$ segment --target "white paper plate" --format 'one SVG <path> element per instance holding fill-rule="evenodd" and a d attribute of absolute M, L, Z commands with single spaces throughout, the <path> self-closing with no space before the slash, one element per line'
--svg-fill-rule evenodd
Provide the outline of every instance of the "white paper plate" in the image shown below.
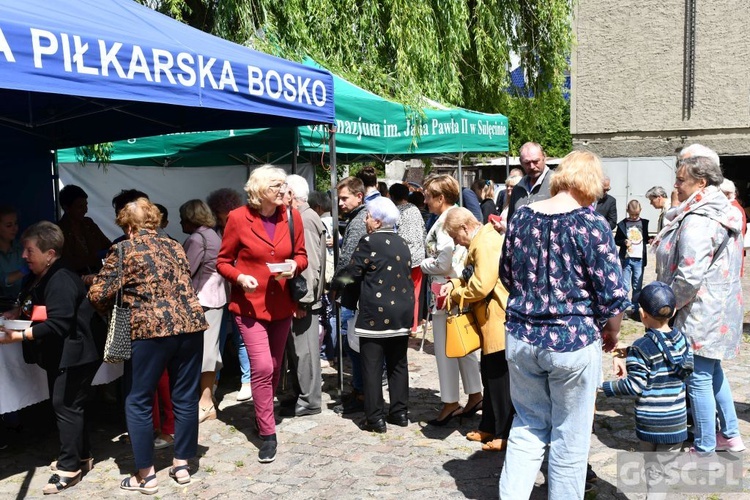
<path fill-rule="evenodd" d="M 6 319 L 3 326 L 7 329 L 10 330 L 22 331 L 31 326 L 32 321 L 22 320 L 12 320 Z"/>
<path fill-rule="evenodd" d="M 282 263 L 266 263 L 269 269 L 273 273 L 279 273 L 288 272 L 292 270 L 292 264 L 284 262 Z"/>

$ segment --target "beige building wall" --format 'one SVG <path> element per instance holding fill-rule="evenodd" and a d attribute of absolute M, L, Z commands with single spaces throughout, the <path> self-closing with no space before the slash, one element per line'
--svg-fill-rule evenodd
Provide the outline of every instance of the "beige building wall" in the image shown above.
<path fill-rule="evenodd" d="M 685 8 L 687 0 L 577 0 L 574 21 L 576 41 L 572 51 L 571 130 L 575 146 L 590 149 L 605 157 L 650 156 L 671 156 L 685 144 L 701 141 L 723 155 L 750 155 L 750 7 L 746 1 L 728 0 L 697 1 L 695 57 L 694 103 L 690 118 L 683 117 L 683 80 L 685 36 Z"/>

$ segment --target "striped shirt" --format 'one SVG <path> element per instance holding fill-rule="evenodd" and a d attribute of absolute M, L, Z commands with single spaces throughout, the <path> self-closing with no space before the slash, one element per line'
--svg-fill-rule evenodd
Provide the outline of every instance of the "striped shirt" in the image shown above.
<path fill-rule="evenodd" d="M 606 396 L 636 396 L 635 408 L 636 436 L 643 441 L 659 444 L 670 444 L 679 443 L 687 439 L 687 418 L 684 380 L 693 370 L 693 354 L 683 334 L 676 330 L 662 332 L 652 329 L 648 329 L 645 336 L 635 341 L 628 351 L 626 363 L 628 373 L 626 378 L 604 382 L 603 389 Z"/>

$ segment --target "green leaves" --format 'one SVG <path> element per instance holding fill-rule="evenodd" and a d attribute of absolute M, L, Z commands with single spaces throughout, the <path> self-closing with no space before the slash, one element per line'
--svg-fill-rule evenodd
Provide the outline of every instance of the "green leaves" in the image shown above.
<path fill-rule="evenodd" d="M 346 79 L 368 90 L 404 103 L 410 109 L 420 109 L 422 95 L 443 103 L 488 112 L 509 114 L 512 140 L 516 131 L 514 113 L 529 112 L 532 117 L 518 116 L 528 134 L 544 132 L 549 125 L 559 129 L 561 118 L 567 125 L 566 102 L 560 99 L 570 52 L 572 5 L 569 0 L 303 0 L 137 0 L 197 28 L 274 55 L 298 61 L 307 55 Z M 511 54 L 517 55 L 529 76 L 528 84 L 537 98 L 516 100 L 504 93 L 508 85 Z M 558 119 L 555 125 L 536 119 L 541 112 L 545 119 Z"/>

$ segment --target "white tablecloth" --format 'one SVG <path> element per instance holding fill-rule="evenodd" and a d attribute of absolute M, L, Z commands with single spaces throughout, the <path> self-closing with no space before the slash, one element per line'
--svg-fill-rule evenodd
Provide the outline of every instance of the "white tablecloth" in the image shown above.
<path fill-rule="evenodd" d="M 37 365 L 31 365 L 24 362 L 21 342 L 0 345 L 0 405 L 0 414 L 9 413 L 45 400 L 49 398 L 49 393 L 47 385 L 47 376 L 45 371 Z"/>
<path fill-rule="evenodd" d="M 21 343 L 16 343 L 0 345 L 0 414 L 12 412 L 40 402 L 49 398 L 46 372 L 36 364 L 31 365 L 24 362 Z M 99 385 L 106 384 L 115 380 L 123 375 L 123 363 L 113 364 L 103 363 L 94 378 L 93 385 Z"/>

